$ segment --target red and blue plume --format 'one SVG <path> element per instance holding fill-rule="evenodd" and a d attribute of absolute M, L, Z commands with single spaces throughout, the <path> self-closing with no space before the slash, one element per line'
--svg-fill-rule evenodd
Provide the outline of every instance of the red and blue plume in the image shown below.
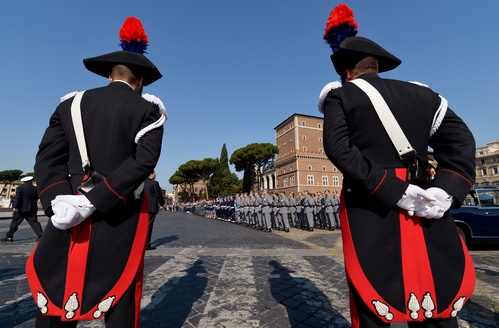
<path fill-rule="evenodd" d="M 140 21 L 140 20 L 134 17 L 127 17 L 119 33 L 120 41 L 120 45 L 124 51 L 136 52 L 142 54 L 146 53 L 146 51 L 148 44 L 148 38 Z"/>
<path fill-rule="evenodd" d="M 324 39 L 330 46 L 333 51 L 333 53 L 339 50 L 340 43 L 345 39 L 357 35 L 358 31 L 358 25 L 354 19 L 354 14 L 352 10 L 345 4 L 339 4 L 332 10 L 328 19 L 324 33 Z"/>

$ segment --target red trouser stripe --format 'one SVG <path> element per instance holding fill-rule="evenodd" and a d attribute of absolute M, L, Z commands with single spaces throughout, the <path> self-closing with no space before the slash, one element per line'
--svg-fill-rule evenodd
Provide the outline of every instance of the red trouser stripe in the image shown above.
<path fill-rule="evenodd" d="M 127 263 L 120 278 L 113 288 L 102 298 L 104 300 L 110 297 L 116 297 L 112 304 L 115 304 L 132 284 L 136 284 L 136 311 L 140 311 L 140 296 L 137 300 L 137 295 L 142 295 L 143 264 L 146 240 L 147 237 L 149 218 L 147 197 L 143 197 L 137 228 L 130 255 Z M 80 319 L 85 320 L 97 319 L 92 315 L 98 310 L 98 304 L 90 311 L 81 315 Z M 139 315 L 137 315 L 135 320 L 139 320 Z"/>
<path fill-rule="evenodd" d="M 429 291 L 432 299 L 435 304 L 435 313 L 437 313 L 435 288 L 423 230 L 421 224 L 421 219 L 415 215 L 411 217 L 407 215 L 407 211 L 400 209 L 400 229 L 401 257 L 404 286 L 404 293 L 407 303 L 409 300 L 410 294 L 414 293 L 419 303 L 423 300 L 423 296 Z M 406 168 L 398 168 L 395 171 L 397 177 L 405 181 L 406 175 Z M 424 314 L 424 309 L 420 309 L 417 314 L 420 319 Z"/>
<path fill-rule="evenodd" d="M 68 264 L 66 276 L 66 282 L 63 304 L 63 308 L 73 294 L 75 292 L 79 303 L 78 308 L 75 313 L 75 316 L 67 318 L 66 315 L 62 316 L 62 321 L 67 321 L 79 316 L 80 312 L 87 264 L 88 254 L 90 242 L 89 242 L 92 226 L 92 215 L 80 224 L 72 228 L 72 234 L 68 254 Z"/>

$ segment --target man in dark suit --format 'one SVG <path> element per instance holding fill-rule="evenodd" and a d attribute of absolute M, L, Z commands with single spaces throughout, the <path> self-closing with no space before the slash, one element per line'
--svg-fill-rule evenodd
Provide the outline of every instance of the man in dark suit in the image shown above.
<path fill-rule="evenodd" d="M 156 176 L 155 171 L 152 171 L 147 179 L 145 180 L 144 191 L 147 197 L 149 206 L 149 220 L 148 233 L 146 243 L 146 250 L 153 250 L 157 248 L 151 245 L 151 239 L 153 227 L 156 215 L 159 211 L 164 209 L 164 199 L 159 183 L 155 180 Z"/>
<path fill-rule="evenodd" d="M 457 327 L 457 313 L 472 294 L 475 280 L 473 262 L 457 231 L 449 210 L 450 206 L 459 207 L 475 180 L 475 145 L 473 136 L 467 126 L 447 105 L 447 101 L 429 88 L 412 83 L 382 78 L 377 74 L 396 68 L 401 61 L 376 43 L 363 37 L 352 36 L 343 40 L 338 47 L 333 47 L 332 62 L 344 85 L 329 91 L 323 100 L 325 153 L 344 175 L 340 214 L 345 258 L 345 267 L 351 300 L 352 327 L 389 327 L 391 322 L 408 322 L 409 327 Z M 370 97 L 358 86 L 357 82 L 368 83 L 379 92 L 415 151 L 400 156 L 378 116 Z M 420 187 L 411 183 L 407 175 L 407 162 L 414 160 L 416 154 L 426 161 L 429 146 L 433 149 L 438 166 L 433 180 L 428 185 Z"/>
<path fill-rule="evenodd" d="M 15 197 L 13 203 L 13 218 L 5 239 L 2 239 L 3 242 L 13 242 L 14 233 L 18 230 L 18 226 L 25 220 L 27 221 L 39 239 L 42 235 L 43 231 L 41 225 L 37 219 L 37 215 L 38 207 L 37 203 L 38 199 L 38 194 L 36 188 L 32 184 L 33 176 L 28 176 L 23 178 L 22 177 L 23 184 L 17 188 Z"/>
<path fill-rule="evenodd" d="M 110 83 L 106 86 L 85 91 L 79 105 L 76 97 L 69 97 L 61 102 L 51 117 L 37 153 L 35 166 L 40 200 L 49 219 L 42 239 L 27 261 L 26 271 L 29 284 L 39 310 L 35 327 L 76 327 L 79 320 L 105 319 L 106 327 L 130 328 L 139 326 L 144 254 L 148 228 L 149 206 L 142 190 L 144 181 L 155 167 L 160 155 L 166 110 L 159 99 L 141 94 L 143 88 L 161 78 L 160 70 L 141 52 L 133 52 L 137 46 L 148 42 L 140 21 L 130 16 L 122 27 L 140 27 L 136 33 L 120 33 L 123 50 L 83 60 L 85 67 L 92 72 L 108 79 Z M 80 109 L 89 162 L 83 162 L 76 136 L 71 109 L 73 104 Z M 83 195 L 78 194 L 78 187 L 84 183 L 92 172 L 97 172 L 106 178 Z"/>

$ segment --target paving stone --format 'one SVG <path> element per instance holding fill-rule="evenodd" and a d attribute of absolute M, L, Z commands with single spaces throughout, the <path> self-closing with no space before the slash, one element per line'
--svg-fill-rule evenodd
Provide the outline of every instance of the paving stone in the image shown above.
<path fill-rule="evenodd" d="M 318 230 L 312 233 L 294 229 L 289 233 L 277 232 L 265 233 L 226 222 L 179 213 L 161 212 L 157 217 L 153 234 L 153 244 L 158 249 L 146 252 L 145 261 L 141 324 L 142 328 L 179 327 L 220 327 L 228 328 L 333 327 L 350 328 L 348 294 L 341 250 L 341 232 Z M 27 257 L 35 245 L 35 237 L 29 225 L 22 223 L 13 243 L 0 244 L 0 327 L 33 328 L 37 308 L 28 288 L 24 268 Z M 475 328 L 496 327 L 499 320 L 499 261 L 496 248 L 478 248 L 471 251 L 476 267 L 478 280 L 474 295 L 458 315 L 460 328 Z M 81 321 L 77 328 L 102 328 L 105 324 L 101 321 Z M 11 220 L 0 219 L 0 231 L 6 231 Z M 406 324 L 392 324 L 392 328 L 406 328 Z M 46 224 L 46 217 L 39 217 L 42 225 Z"/>

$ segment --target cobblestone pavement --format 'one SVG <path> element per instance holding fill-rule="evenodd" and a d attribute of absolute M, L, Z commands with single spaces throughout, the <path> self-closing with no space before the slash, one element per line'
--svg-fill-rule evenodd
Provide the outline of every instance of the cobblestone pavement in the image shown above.
<path fill-rule="evenodd" d="M 294 229 L 289 233 L 277 232 L 265 233 L 226 222 L 207 219 L 182 213 L 160 212 L 157 217 L 153 234 L 153 243 L 158 249 L 146 252 L 141 318 L 141 328 L 174 327 L 335 327 L 350 327 L 348 296 L 344 274 L 340 231 L 333 232 L 317 230 L 313 233 Z M 24 267 L 26 259 L 35 244 L 35 236 L 28 224 L 24 222 L 14 237 L 14 243 L 0 243 L 0 327 L 33 327 L 37 308 L 28 289 Z M 461 328 L 472 328 L 499 327 L 499 269 L 498 248 L 472 250 L 477 272 L 477 283 L 474 295 L 459 314 Z M 105 327 L 101 321 L 79 322 L 78 327 Z M 0 234 L 2 239 L 10 223 L 8 218 L 2 220 L 0 212 Z M 406 324 L 392 324 L 392 327 L 405 328 Z M 42 216 L 40 220 L 43 226 L 47 223 L 47 218 Z"/>

